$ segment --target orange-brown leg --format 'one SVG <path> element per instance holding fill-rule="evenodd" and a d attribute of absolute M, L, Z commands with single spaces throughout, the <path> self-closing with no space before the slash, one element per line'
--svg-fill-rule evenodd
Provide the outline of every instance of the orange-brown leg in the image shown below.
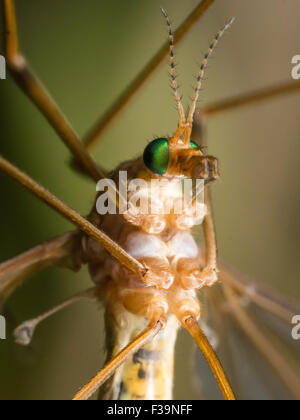
<path fill-rule="evenodd" d="M 99 241 L 107 251 L 130 270 L 137 274 L 142 280 L 146 275 L 149 275 L 148 271 L 144 266 L 108 237 L 105 233 L 98 229 L 91 223 L 48 191 L 28 176 L 6 160 L 0 156 L 0 170 L 17 181 L 43 201 L 58 212 L 88 235 Z"/>
<path fill-rule="evenodd" d="M 75 401 L 83 400 L 87 400 L 98 390 L 100 386 L 110 378 L 114 373 L 129 357 L 133 355 L 141 348 L 155 337 L 161 330 L 164 326 L 164 322 L 159 319 L 154 319 L 150 321 L 150 322 L 148 327 L 131 343 L 127 346 L 110 362 L 106 366 L 84 387 L 77 393 L 73 399 Z"/>
<path fill-rule="evenodd" d="M 200 316 L 200 306 L 194 292 L 180 290 L 178 287 L 173 287 L 168 295 L 168 301 L 170 312 L 174 314 L 180 322 L 183 327 L 189 332 L 197 343 L 201 351 L 205 357 L 217 381 L 225 399 L 228 400 L 234 400 L 236 399 L 228 379 L 218 358 L 211 345 L 198 324 L 198 320 Z"/>
<path fill-rule="evenodd" d="M 177 269 L 180 274 L 180 282 L 182 287 L 187 290 L 190 289 L 201 288 L 205 286 L 211 286 L 218 281 L 217 254 L 217 248 L 215 228 L 208 191 L 206 191 L 205 201 L 207 208 L 207 213 L 203 222 L 203 227 L 205 239 L 205 251 L 206 255 L 205 260 L 205 267 L 201 272 L 199 262 L 195 259 L 180 259 L 178 262 L 178 267 Z"/>
<path fill-rule="evenodd" d="M 234 97 L 230 98 L 211 104 L 206 105 L 200 112 L 205 117 L 211 117 L 220 113 L 240 108 L 248 105 L 255 104 L 271 99 L 300 91 L 300 81 L 293 81 L 291 82 L 287 82 L 280 85 L 276 85 L 272 86 L 256 91 L 247 93 Z"/>
<path fill-rule="evenodd" d="M 18 84 L 44 115 L 71 152 L 77 163 L 97 182 L 103 175 L 79 139 L 77 135 L 54 101 L 41 83 L 33 73 L 27 64 L 26 60 L 20 51 L 17 30 L 17 25 L 14 7 L 14 0 L 3 0 L 5 28 L 5 36 L 6 56 L 8 67 L 12 75 Z"/>
<path fill-rule="evenodd" d="M 208 340 L 198 324 L 195 318 L 191 316 L 185 320 L 182 324 L 189 332 L 196 342 L 207 361 L 216 379 L 221 390 L 225 400 L 234 401 L 236 400 L 236 398 L 230 383 L 222 366 L 216 354 Z"/>

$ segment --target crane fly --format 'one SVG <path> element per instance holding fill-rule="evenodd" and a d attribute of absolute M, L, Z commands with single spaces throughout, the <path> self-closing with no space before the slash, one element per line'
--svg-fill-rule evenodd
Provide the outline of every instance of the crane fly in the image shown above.
<path fill-rule="evenodd" d="M 149 194 L 151 181 L 164 178 L 169 181 L 187 179 L 202 180 L 205 187 L 203 213 L 195 214 L 197 201 L 194 195 L 188 207 L 179 214 L 172 212 L 168 214 L 141 213 L 136 205 L 121 214 L 100 215 L 95 206 L 87 218 L 83 217 L 3 157 L 0 157 L 0 169 L 73 223 L 78 229 L 51 240 L 0 265 L 0 296 L 3 303 L 28 276 L 50 265 L 57 265 L 76 270 L 87 264 L 95 287 L 77 294 L 50 311 L 34 319 L 25 322 L 15 330 L 15 339 L 19 344 L 28 345 L 32 340 L 36 327 L 51 315 L 82 298 L 100 300 L 106 308 L 106 315 L 108 360 L 104 368 L 74 396 L 74 400 L 86 400 L 93 396 L 101 386 L 100 395 L 102 399 L 172 399 L 174 352 L 178 328 L 183 327 L 188 331 L 205 357 L 226 400 L 236 400 L 235 393 L 217 355 L 204 332 L 201 306 L 196 293 L 210 294 L 210 301 L 222 306 L 220 298 L 227 302 L 232 313 L 262 353 L 268 357 L 274 369 L 290 390 L 299 395 L 300 386 L 299 379 L 279 352 L 274 350 L 263 334 L 258 331 L 241 303 L 242 296 L 288 323 L 298 309 L 285 302 L 268 290 L 252 282 L 241 282 L 238 273 L 218 261 L 216 238 L 208 188 L 219 177 L 218 162 L 216 158 L 205 153 L 198 141 L 198 133 L 203 131 L 203 120 L 195 113 L 205 71 L 208 61 L 220 39 L 233 23 L 233 18 L 218 32 L 204 57 L 197 77 L 195 91 L 188 113 L 184 111 L 177 85 L 174 50 L 175 42 L 179 42 L 197 20 L 214 1 L 203 0 L 174 35 L 167 13 L 162 9 L 168 27 L 169 49 L 163 48 L 150 65 L 137 79 L 121 99 L 90 132 L 83 143 L 79 139 L 52 99 L 29 68 L 24 57 L 20 51 L 13 0 L 4 0 L 5 31 L 7 63 L 14 79 L 40 110 L 72 153 L 74 168 L 89 175 L 95 182 L 108 178 L 115 182 L 116 188 L 110 198 L 119 209 L 121 197 L 118 176 L 121 171 L 127 173 L 129 179 L 142 179 Z M 172 136 L 155 138 L 146 148 L 142 157 L 122 164 L 110 174 L 95 163 L 89 152 L 101 133 L 169 52 L 171 67 L 171 83 L 175 98 L 179 117 L 178 127 Z M 219 106 L 225 109 L 299 89 L 297 82 L 229 101 Z M 191 234 L 191 230 L 201 219 L 206 246 L 199 247 Z M 172 189 L 161 200 L 176 202 Z M 206 110 L 207 114 L 219 111 L 217 106 Z"/>

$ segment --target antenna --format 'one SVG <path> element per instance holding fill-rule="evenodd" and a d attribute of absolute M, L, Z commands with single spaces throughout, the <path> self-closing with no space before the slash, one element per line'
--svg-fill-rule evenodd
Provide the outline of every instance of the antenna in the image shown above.
<path fill-rule="evenodd" d="M 197 77 L 197 81 L 193 101 L 189 111 L 188 118 L 189 135 L 187 137 L 187 141 L 190 141 L 190 135 L 193 123 L 194 116 L 199 95 L 202 84 L 204 73 L 208 63 L 208 61 L 220 39 L 229 28 L 231 27 L 235 20 L 235 18 L 231 18 L 229 22 L 220 30 L 211 44 L 203 60 Z"/>
<path fill-rule="evenodd" d="M 178 91 L 178 87 L 176 79 L 175 60 L 175 55 L 174 36 L 172 30 L 171 24 L 168 16 L 166 12 L 162 7 L 161 9 L 163 14 L 166 20 L 168 28 L 169 35 L 170 53 L 171 76 L 172 82 L 172 87 L 174 92 L 177 105 L 180 119 L 180 126 L 184 126 L 185 122 L 186 124 L 186 119 L 184 109 L 181 102 L 181 98 Z"/>

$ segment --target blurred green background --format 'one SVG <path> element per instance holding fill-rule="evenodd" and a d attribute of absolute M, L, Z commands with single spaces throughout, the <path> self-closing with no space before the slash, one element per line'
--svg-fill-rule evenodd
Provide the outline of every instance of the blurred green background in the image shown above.
<path fill-rule="evenodd" d="M 284 294 L 300 300 L 299 271 L 299 178 L 300 126 L 299 114 L 300 94 L 295 94 L 262 104 L 222 114 L 208 121 L 208 151 L 220 159 L 222 179 L 212 188 L 220 254 L 224 260 Z M 165 41 L 167 36 L 165 24 L 160 11 L 160 4 L 166 8 L 176 28 L 197 4 L 198 0 L 102 0 L 15 0 L 22 48 L 32 67 L 53 95 L 79 134 L 83 136 L 98 117 L 106 110 Z M 209 66 L 199 105 L 291 79 L 291 57 L 300 53 L 299 38 L 300 3 L 296 0 L 216 0 L 215 4 L 195 26 L 177 49 L 179 80 L 184 97 L 184 105 L 188 105 L 199 63 L 213 36 L 230 16 L 235 16 L 237 20 L 232 29 L 221 42 Z M 31 346 L 25 349 L 15 346 L 10 338 L 0 342 L 0 399 L 68 399 L 102 366 L 104 355 L 102 308 L 85 301 L 60 313 L 40 327 Z M 90 211 L 95 197 L 95 185 L 73 172 L 68 165 L 69 153 L 36 109 L 9 78 L 0 82 L 0 152 L 84 215 Z M 108 168 L 112 168 L 122 161 L 140 154 L 148 141 L 156 135 L 172 134 L 178 122 L 169 81 L 167 61 L 109 130 L 95 150 L 94 157 Z M 51 237 L 71 229 L 71 225 L 5 176 L 0 174 L 1 201 L 0 210 L 1 240 L 0 261 L 4 261 Z M 15 325 L 48 309 L 70 295 L 92 285 L 85 269 L 77 275 L 54 267 L 37 274 L 13 295 L 7 306 L 9 334 Z M 175 398 L 195 399 L 200 396 L 189 365 L 194 346 L 183 333 L 177 353 Z M 0 54 L 4 54 L 2 41 Z"/>

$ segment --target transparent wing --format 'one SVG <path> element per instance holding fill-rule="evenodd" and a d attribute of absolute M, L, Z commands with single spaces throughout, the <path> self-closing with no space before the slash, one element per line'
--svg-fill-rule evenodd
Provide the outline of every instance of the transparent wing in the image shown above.
<path fill-rule="evenodd" d="M 217 352 L 231 381 L 233 388 L 239 399 L 287 400 L 300 398 L 300 342 L 293 340 L 291 332 L 293 327 L 291 319 L 286 316 L 289 311 L 300 314 L 300 310 L 296 305 L 264 288 L 256 293 L 252 284 L 252 295 L 256 299 L 250 299 L 240 286 L 239 291 L 223 279 L 223 272 L 221 271 L 222 284 L 205 291 L 205 322 L 210 331 Z M 209 381 L 201 385 L 202 397 L 210 399 L 218 396 L 213 385 Z M 232 279 L 238 284 L 251 286 L 248 278 L 235 275 Z M 197 373 L 201 382 L 203 364 L 197 355 Z M 268 302 L 273 310 L 261 304 L 260 297 L 264 298 L 263 303 Z"/>

